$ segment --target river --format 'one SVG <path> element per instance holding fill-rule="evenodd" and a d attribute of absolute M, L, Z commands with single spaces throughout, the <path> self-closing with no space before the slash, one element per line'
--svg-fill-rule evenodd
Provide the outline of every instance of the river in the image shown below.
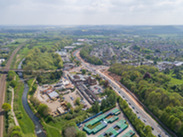
<path fill-rule="evenodd" d="M 40 122 L 38 116 L 37 118 L 35 114 L 34 114 L 29 106 L 28 102 L 27 101 L 27 97 L 29 89 L 28 84 L 24 81 L 22 72 L 19 72 L 18 74 L 21 80 L 23 81 L 24 85 L 24 90 L 23 94 L 22 99 L 23 106 L 25 110 L 29 116 L 30 118 L 33 122 L 35 126 L 35 132 L 37 136 L 38 137 L 46 137 L 46 135 L 44 131 L 43 132 L 43 127 Z M 19 69 L 21 69 L 22 63 L 24 60 L 24 59 L 19 63 L 18 68 Z"/>

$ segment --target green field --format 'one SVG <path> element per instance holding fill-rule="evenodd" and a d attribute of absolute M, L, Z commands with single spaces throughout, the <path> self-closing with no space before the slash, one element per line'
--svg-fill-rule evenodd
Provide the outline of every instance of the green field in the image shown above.
<path fill-rule="evenodd" d="M 174 78 L 175 75 L 171 73 L 167 76 L 169 76 L 171 78 L 170 83 L 175 84 L 183 84 L 183 78 L 182 80 Z"/>
<path fill-rule="evenodd" d="M 22 82 L 18 82 L 18 84 L 15 88 L 15 92 L 14 105 L 14 110 L 17 118 L 21 115 L 22 118 L 19 118 L 18 121 L 22 130 L 23 133 L 25 137 L 33 137 L 35 136 L 34 132 L 34 128 L 35 128 L 33 123 L 31 119 L 29 117 L 24 109 L 22 102 L 22 96 L 24 89 L 24 84 Z M 20 112 L 20 114 L 17 113 Z"/>

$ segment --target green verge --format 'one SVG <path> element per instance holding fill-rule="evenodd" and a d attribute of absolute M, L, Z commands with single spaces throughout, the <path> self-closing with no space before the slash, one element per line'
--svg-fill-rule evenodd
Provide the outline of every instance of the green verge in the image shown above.
<path fill-rule="evenodd" d="M 56 128 L 52 126 L 48 125 L 44 122 L 42 122 L 42 124 L 47 134 L 47 137 L 57 137 L 61 136 L 61 134 L 59 130 L 59 129 Z"/>
<path fill-rule="evenodd" d="M 23 82 L 18 81 L 21 79 L 18 78 L 17 82 L 18 82 L 16 88 L 15 86 L 15 91 L 14 106 L 14 110 L 17 118 L 23 133 L 25 137 L 35 137 L 34 129 L 35 127 L 32 121 L 29 117 L 25 110 L 24 109 L 22 102 L 22 97 L 24 90 L 24 86 Z M 20 112 L 21 114 L 21 118 L 19 118 L 17 117 L 20 117 Z"/>
<path fill-rule="evenodd" d="M 45 131 L 46 131 L 47 137 L 54 137 L 61 136 L 60 130 L 56 128 L 53 126 L 49 125 L 44 122 L 44 120 L 41 120 L 41 123 Z M 35 82 L 33 77 L 31 80 L 30 78 L 27 82 L 27 83 L 29 87 L 29 96 L 33 96 L 33 94 L 31 92 L 33 86 L 35 86 Z M 36 110 L 31 102 L 29 102 L 29 105 L 33 112 L 33 113 L 37 113 L 37 110 Z"/>

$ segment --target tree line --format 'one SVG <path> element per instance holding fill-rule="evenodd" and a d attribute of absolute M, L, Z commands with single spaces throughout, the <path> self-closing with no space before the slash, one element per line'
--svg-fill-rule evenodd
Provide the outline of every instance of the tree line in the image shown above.
<path fill-rule="evenodd" d="M 53 52 L 49 52 L 47 48 L 44 50 L 41 49 L 43 48 L 35 48 L 31 50 L 26 57 L 24 62 L 23 63 L 23 69 L 28 70 L 39 70 L 41 69 L 46 70 L 55 69 L 59 69 L 63 67 L 63 62 L 61 57 L 57 54 Z"/>
<path fill-rule="evenodd" d="M 161 72 L 159 72 L 157 68 L 149 66 L 141 66 L 137 67 L 125 65 L 118 64 L 114 64 L 109 70 L 110 71 L 121 76 L 122 77 L 120 81 L 123 84 L 137 96 L 141 101 L 143 103 L 161 120 L 164 124 L 176 133 L 179 137 L 183 136 L 183 105 L 183 97 L 178 93 L 174 92 L 174 90 L 172 87 L 172 83 L 169 81 L 172 79 L 165 74 Z"/>
<path fill-rule="evenodd" d="M 92 50 L 92 46 L 86 46 L 82 48 L 80 52 L 80 56 L 88 62 L 95 65 L 102 65 L 102 60 L 95 56 L 91 56 L 90 53 Z"/>

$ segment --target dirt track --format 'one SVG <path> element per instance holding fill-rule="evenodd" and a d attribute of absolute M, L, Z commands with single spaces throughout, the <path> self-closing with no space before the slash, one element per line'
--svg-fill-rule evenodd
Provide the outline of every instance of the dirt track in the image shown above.
<path fill-rule="evenodd" d="M 2 74 L 0 80 L 0 137 L 3 137 L 4 119 L 4 117 L 3 112 L 1 108 L 2 108 L 2 105 L 4 102 L 6 87 L 6 78 L 7 74 Z M 4 69 L 9 70 L 13 59 L 16 54 L 20 49 L 23 45 L 21 45 L 15 49 L 7 62 L 6 67 L 5 65 Z"/>

